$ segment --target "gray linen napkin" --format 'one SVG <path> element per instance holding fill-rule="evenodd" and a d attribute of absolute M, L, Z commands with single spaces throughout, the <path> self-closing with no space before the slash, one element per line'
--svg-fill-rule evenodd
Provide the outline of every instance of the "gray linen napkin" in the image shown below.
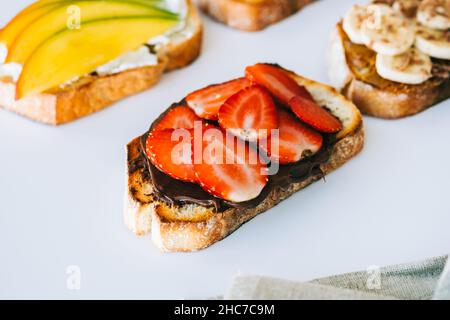
<path fill-rule="evenodd" d="M 410 299 L 419 300 L 440 299 L 450 299 L 450 260 L 446 268 L 447 255 L 418 262 L 377 268 L 369 268 L 368 270 L 323 278 L 304 283 L 257 276 L 237 276 L 225 299 L 235 300 L 282 299 L 324 299 L 328 300 L 339 299 L 358 299 L 362 300 L 369 299 L 383 300 L 388 299 Z"/>

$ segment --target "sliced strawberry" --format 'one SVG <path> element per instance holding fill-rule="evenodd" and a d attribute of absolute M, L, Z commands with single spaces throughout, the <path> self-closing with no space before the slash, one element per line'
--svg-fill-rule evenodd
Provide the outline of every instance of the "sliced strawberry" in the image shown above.
<path fill-rule="evenodd" d="M 188 182 L 196 182 L 196 178 L 192 161 L 192 130 L 182 129 L 165 129 L 153 131 L 149 134 L 146 143 L 146 153 L 150 160 L 159 170 L 176 179 Z"/>
<path fill-rule="evenodd" d="M 254 141 L 261 139 L 266 139 L 270 134 L 272 129 L 278 128 L 278 118 L 275 104 L 270 95 L 261 87 L 256 85 L 242 90 L 228 99 L 220 109 L 219 114 L 219 123 L 222 128 L 226 129 L 243 140 Z"/>
<path fill-rule="evenodd" d="M 267 168 L 259 159 L 258 153 L 241 140 L 230 134 L 227 135 L 225 131 L 216 127 L 209 127 L 204 133 L 200 149 L 201 159 L 194 157 L 194 167 L 196 175 L 201 187 L 208 192 L 213 195 L 226 200 L 238 203 L 247 201 L 258 197 L 268 181 L 267 174 Z"/>
<path fill-rule="evenodd" d="M 245 88 L 250 86 L 251 82 L 243 77 L 239 79 L 233 80 L 222 84 L 214 85 L 198 90 L 190 94 L 185 98 L 190 108 L 192 108 L 199 117 L 210 120 L 217 120 L 219 110 L 228 98 Z"/>
<path fill-rule="evenodd" d="M 255 64 L 257 65 L 250 66 L 246 68 L 246 77 L 253 82 L 255 82 L 269 90 L 278 100 L 287 106 L 289 101 L 296 96 L 300 96 L 314 101 L 311 95 L 305 87 L 299 85 L 286 71 L 279 67 L 267 64 Z"/>
<path fill-rule="evenodd" d="M 328 133 L 334 133 L 338 132 L 343 129 L 342 123 L 325 109 L 320 106 L 316 103 L 304 98 L 300 96 L 296 96 L 289 103 L 291 109 L 297 117 L 307 124 L 321 132 Z"/>
<path fill-rule="evenodd" d="M 260 148 L 267 152 L 271 159 L 280 163 L 281 164 L 286 164 L 298 162 L 305 156 L 314 154 L 319 151 L 323 143 L 323 137 L 318 133 L 304 125 L 288 112 L 283 110 L 279 110 L 279 135 L 272 135 L 269 139 L 260 142 Z"/>
<path fill-rule="evenodd" d="M 193 110 L 186 106 L 176 106 L 178 107 L 171 108 L 158 123 L 152 130 L 174 129 L 178 129 L 182 128 L 186 129 L 190 129 L 194 128 L 194 122 L 202 120 L 195 114 Z"/>

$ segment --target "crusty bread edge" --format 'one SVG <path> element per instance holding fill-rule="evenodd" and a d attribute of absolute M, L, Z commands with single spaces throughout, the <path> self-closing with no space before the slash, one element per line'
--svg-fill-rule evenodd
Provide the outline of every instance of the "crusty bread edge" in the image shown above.
<path fill-rule="evenodd" d="M 288 189 L 275 188 L 263 202 L 253 209 L 230 209 L 221 213 L 214 213 L 210 209 L 204 208 L 207 212 L 202 213 L 205 218 L 199 221 L 186 221 L 167 219 L 167 212 L 179 210 L 150 197 L 150 201 L 141 202 L 135 194 L 140 193 L 142 198 L 152 194 L 152 186 L 144 182 L 140 172 L 130 172 L 130 162 L 138 156 L 140 143 L 139 138 L 135 138 L 127 147 L 128 160 L 127 185 L 124 204 L 124 219 L 127 226 L 132 232 L 139 236 L 143 236 L 150 233 L 154 244 L 163 252 L 189 252 L 203 249 L 228 236 L 243 224 L 259 214 L 269 209 L 296 192 L 321 178 L 321 176 L 314 176 L 300 183 L 292 183 Z M 334 89 L 330 87 L 296 75 L 292 74 L 300 84 L 306 85 L 315 97 L 321 99 L 317 95 L 318 89 L 333 97 L 334 103 L 345 104 L 345 109 L 352 114 L 352 122 L 346 124 L 343 136 L 333 147 L 329 161 L 321 166 L 322 171 L 327 174 L 341 166 L 361 151 L 364 144 L 364 130 L 361 116 L 357 108 Z M 203 209 L 199 206 L 192 205 L 196 209 Z"/>
<path fill-rule="evenodd" d="M 328 52 L 327 60 L 329 76 L 332 85 L 342 92 L 348 99 L 352 100 L 362 113 L 376 117 L 388 119 L 398 119 L 416 114 L 450 97 L 450 84 L 445 88 L 431 92 L 421 94 L 413 93 L 395 93 L 379 89 L 357 78 L 352 72 L 348 66 L 341 32 L 338 24 L 331 36 L 330 50 Z"/>
<path fill-rule="evenodd" d="M 41 123 L 56 125 L 67 123 L 101 110 L 124 98 L 149 89 L 157 83 L 165 72 L 186 66 L 192 62 L 200 55 L 203 35 L 203 25 L 197 10 L 189 0 L 189 12 L 187 20 L 192 32 L 191 36 L 178 42 L 166 45 L 158 54 L 158 64 L 152 66 L 137 68 L 111 75 L 98 77 L 86 77 L 74 84 L 62 89 L 56 89 L 52 92 L 35 95 L 15 101 L 15 84 L 8 80 L 0 81 L 0 107 Z"/>
<path fill-rule="evenodd" d="M 295 13 L 314 0 L 281 0 L 256 4 L 248 3 L 237 0 L 197 0 L 200 8 L 206 13 L 216 20 L 221 22 L 231 27 L 245 31 L 259 31 Z"/>

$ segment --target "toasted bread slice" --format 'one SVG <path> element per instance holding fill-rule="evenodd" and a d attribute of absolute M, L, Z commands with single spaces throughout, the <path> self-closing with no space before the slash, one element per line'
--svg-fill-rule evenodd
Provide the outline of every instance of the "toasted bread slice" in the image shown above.
<path fill-rule="evenodd" d="M 257 31 L 265 28 L 295 13 L 314 0 L 197 0 L 202 10 L 210 15 L 217 20 L 226 24 L 231 27 L 247 31 Z"/>
<path fill-rule="evenodd" d="M 363 149 L 364 139 L 364 131 L 361 115 L 356 106 L 330 87 L 291 73 L 292 77 L 300 84 L 306 86 L 319 104 L 327 107 L 343 123 L 344 129 L 338 134 L 336 142 L 331 146 L 330 157 L 320 167 L 322 173 L 314 174 L 299 182 L 291 183 L 285 188 L 273 188 L 260 204 L 252 208 L 231 208 L 219 213 L 214 208 L 191 204 L 180 205 L 176 204 L 171 205 L 166 202 L 159 200 L 154 191 L 154 186 L 147 172 L 139 138 L 132 140 L 127 147 L 127 187 L 125 197 L 124 214 L 125 222 L 129 229 L 137 235 L 142 236 L 151 233 L 152 240 L 159 249 L 166 252 L 185 251 L 193 251 L 205 248 L 226 237 L 242 225 L 257 215 L 271 208 L 294 193 L 305 187 L 341 166 Z"/>
<path fill-rule="evenodd" d="M 364 114 L 387 119 L 395 119 L 413 115 L 450 97 L 450 61 L 440 60 L 434 60 L 433 77 L 420 85 L 410 85 L 393 82 L 382 78 L 377 74 L 375 67 L 375 53 L 366 47 L 352 43 L 339 22 L 332 35 L 328 59 L 329 75 L 333 85 L 357 105 Z"/>
<path fill-rule="evenodd" d="M 15 99 L 16 85 L 9 79 L 0 79 L 0 106 L 30 119 L 52 125 L 57 125 L 66 123 L 99 111 L 119 100 L 150 88 L 158 82 L 164 73 L 188 65 L 198 57 L 201 51 L 203 28 L 201 20 L 197 11 L 189 0 L 189 11 L 185 29 L 169 43 L 162 46 L 158 51 L 158 63 L 152 66 L 137 68 L 111 75 L 103 76 L 97 76 L 93 75 L 84 77 L 72 84 L 59 88 L 55 88 L 44 93 L 27 97 L 17 101 Z"/>

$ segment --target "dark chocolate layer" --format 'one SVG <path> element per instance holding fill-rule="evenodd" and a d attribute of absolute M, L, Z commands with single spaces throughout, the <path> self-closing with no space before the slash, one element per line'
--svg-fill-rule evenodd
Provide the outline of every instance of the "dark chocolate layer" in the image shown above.
<path fill-rule="evenodd" d="M 195 204 L 208 207 L 214 207 L 217 212 L 222 212 L 230 208 L 253 208 L 262 203 L 274 188 L 288 188 L 291 183 L 301 182 L 313 176 L 319 176 L 323 174 L 320 167 L 329 160 L 331 150 L 336 138 L 331 135 L 324 137 L 324 143 L 320 151 L 313 156 L 304 159 L 294 164 L 280 166 L 278 173 L 269 177 L 269 182 L 258 197 L 252 200 L 241 203 L 235 203 L 224 200 L 214 196 L 203 190 L 198 184 L 185 182 L 173 178 L 164 173 L 152 164 L 146 155 L 145 148 L 147 137 L 154 126 L 165 113 L 163 113 L 152 125 L 148 132 L 141 137 L 141 155 L 148 177 L 151 181 L 154 187 L 154 192 L 159 199 L 170 204 Z M 183 103 L 173 104 L 172 108 Z"/>

